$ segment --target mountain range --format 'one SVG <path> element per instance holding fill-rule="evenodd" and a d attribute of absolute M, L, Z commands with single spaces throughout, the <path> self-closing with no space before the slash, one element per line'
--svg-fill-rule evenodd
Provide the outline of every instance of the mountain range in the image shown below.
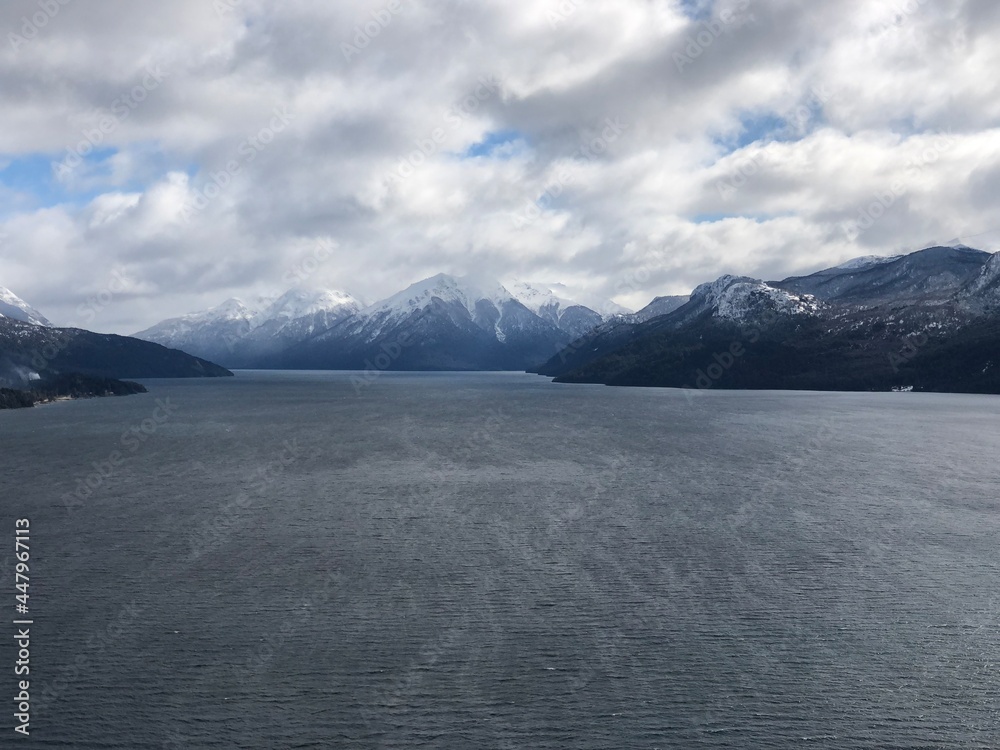
<path fill-rule="evenodd" d="M 416 283 L 387 299 L 368 305 L 345 292 L 295 288 L 275 299 L 260 299 L 253 307 L 233 298 L 212 309 L 161 322 L 135 336 L 239 368 L 320 369 L 463 370 L 524 370 L 541 362 L 598 325 L 629 311 L 611 301 L 570 290 L 564 286 L 519 282 L 504 285 L 494 279 L 437 275 Z"/>
<path fill-rule="evenodd" d="M 960 246 L 930 248 L 903 256 L 864 258 L 802 277 L 773 281 L 727 276 L 696 288 L 687 302 L 671 312 L 644 320 L 624 319 L 605 322 L 534 370 L 563 382 L 672 387 L 843 390 L 908 390 L 1000 393 L 1000 256 Z"/>
<path fill-rule="evenodd" d="M 130 378 L 227 374 L 224 367 L 276 369 L 415 370 L 530 370 L 566 382 L 643 386 L 841 390 L 914 390 L 1000 393 L 1000 256 L 963 246 L 933 247 L 906 255 L 861 258 L 811 274 L 774 281 L 727 275 L 697 287 L 690 296 L 659 297 L 634 314 L 614 302 L 553 285 L 438 274 L 371 305 L 344 292 L 296 287 L 279 296 L 244 302 L 233 298 L 210 310 L 164 321 L 130 338 L 53 328 L 42 314 L 9 291 L 0 287 L 0 383 L 37 377 L 38 363 L 54 371 Z"/>

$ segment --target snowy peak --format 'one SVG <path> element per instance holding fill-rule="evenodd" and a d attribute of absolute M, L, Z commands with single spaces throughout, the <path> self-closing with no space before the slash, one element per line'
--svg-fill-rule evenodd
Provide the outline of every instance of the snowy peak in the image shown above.
<path fill-rule="evenodd" d="M 757 279 L 725 275 L 715 281 L 701 285 L 694 290 L 691 299 L 701 299 L 706 306 L 710 308 L 715 316 L 726 320 L 743 321 L 753 318 L 765 309 L 771 311 L 789 315 L 815 314 L 820 306 L 815 298 L 807 294 L 798 294 L 773 287 Z"/>
<path fill-rule="evenodd" d="M 134 334 L 138 338 L 149 340 L 159 343 L 167 343 L 161 338 L 170 337 L 170 343 L 176 343 L 175 338 L 188 332 L 218 325 L 249 324 L 258 312 L 245 305 L 239 298 L 232 298 L 210 309 L 165 320 L 148 329 Z"/>
<path fill-rule="evenodd" d="M 436 298 L 446 303 L 457 303 L 464 307 L 474 317 L 476 313 L 477 302 L 484 300 L 491 302 L 499 310 L 506 303 L 515 299 L 497 280 L 469 277 L 456 277 L 446 274 L 439 274 L 413 284 L 402 291 L 365 309 L 362 314 L 371 315 L 382 313 L 388 313 L 394 317 L 406 315 L 418 310 L 422 310 Z"/>
<path fill-rule="evenodd" d="M 313 335 L 356 313 L 361 304 L 348 294 L 338 291 L 296 287 L 277 297 L 259 297 L 250 306 L 237 298 L 232 298 L 211 309 L 167 320 L 135 335 L 136 337 L 234 366 L 243 366 L 253 357 Z"/>
<path fill-rule="evenodd" d="M 519 281 L 514 281 L 507 285 L 514 297 L 535 314 L 540 314 L 543 310 L 555 308 L 566 308 L 578 304 L 567 297 L 562 297 L 555 292 L 550 285 Z"/>
<path fill-rule="evenodd" d="M 515 281 L 507 285 L 516 299 L 526 308 L 540 318 L 576 338 L 581 337 L 596 327 L 617 316 L 630 314 L 628 310 L 610 300 L 583 290 L 574 289 L 559 283 L 551 284 L 532 282 Z"/>
<path fill-rule="evenodd" d="M 250 320 L 255 315 L 255 311 L 242 302 L 239 298 L 231 298 L 219 305 L 202 312 L 182 316 L 181 320 L 193 322 Z"/>
<path fill-rule="evenodd" d="M 43 315 L 11 291 L 4 287 L 0 287 L 0 317 L 4 317 L 41 326 L 51 327 L 52 325 Z"/>
<path fill-rule="evenodd" d="M 295 288 L 278 297 L 259 297 L 251 307 L 238 298 L 231 298 L 216 306 L 206 310 L 166 320 L 135 336 L 142 338 L 169 330 L 190 330 L 218 325 L 245 324 L 249 331 L 272 321 L 287 322 L 324 312 L 353 312 L 360 308 L 360 303 L 348 293 L 332 290 L 315 290 L 303 288 Z"/>
<path fill-rule="evenodd" d="M 225 357 L 219 355 L 231 351 L 233 343 L 251 330 L 251 322 L 257 313 L 237 298 L 232 298 L 210 309 L 163 321 L 146 330 L 136 333 L 134 337 L 156 343 L 215 361 Z"/>
<path fill-rule="evenodd" d="M 532 312 L 539 314 L 544 310 L 564 310 L 574 306 L 587 308 L 597 313 L 604 319 L 619 315 L 630 314 L 630 310 L 610 300 L 584 290 L 574 289 L 560 283 L 551 283 L 526 282 L 517 280 L 507 285 L 514 297 Z"/>
<path fill-rule="evenodd" d="M 414 283 L 402 291 L 372 305 L 287 349 L 279 360 L 286 367 L 349 369 L 487 370 L 524 369 L 545 360 L 573 339 L 567 329 L 534 312 L 517 299 L 508 288 L 495 279 L 482 276 L 457 276 L 439 274 Z M 588 328 L 601 319 L 597 313 L 574 305 L 566 317 L 573 317 L 578 311 L 593 318 Z"/>
<path fill-rule="evenodd" d="M 342 291 L 296 287 L 280 296 L 257 315 L 254 322 L 259 325 L 269 321 L 291 321 L 321 313 L 345 313 L 358 311 L 362 305 L 357 299 Z"/>

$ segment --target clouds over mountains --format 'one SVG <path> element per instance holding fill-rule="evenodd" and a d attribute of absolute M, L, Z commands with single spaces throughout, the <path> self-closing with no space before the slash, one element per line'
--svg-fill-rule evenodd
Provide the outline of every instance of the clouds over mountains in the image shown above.
<path fill-rule="evenodd" d="M 0 7 L 0 92 L 7 125 L 0 133 L 1 276 L 60 323 L 118 278 L 129 280 L 91 326 L 125 332 L 226 297 L 271 293 L 308 270 L 309 281 L 374 299 L 436 272 L 556 279 L 640 308 L 656 295 L 688 292 L 699 282 L 728 272 L 767 278 L 784 271 L 811 270 L 862 254 L 885 254 L 961 238 L 993 250 L 1000 240 L 992 199 L 1000 185 L 1000 94 L 996 78 L 1000 9 L 986 0 L 847 0 L 833 4 L 774 0 L 537 2 L 406 0 L 340 4 L 308 0 L 168 0 L 155 4 L 14 1 Z"/>

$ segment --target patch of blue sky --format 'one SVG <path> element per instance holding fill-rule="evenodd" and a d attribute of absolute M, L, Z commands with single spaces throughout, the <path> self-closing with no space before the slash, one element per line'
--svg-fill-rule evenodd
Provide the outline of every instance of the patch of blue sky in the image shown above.
<path fill-rule="evenodd" d="M 773 112 L 748 113 L 741 116 L 738 129 L 715 138 L 714 142 L 728 154 L 755 143 L 788 142 L 799 140 L 826 123 L 823 103 L 817 95 L 811 95 L 792 110 L 783 116 Z"/>
<path fill-rule="evenodd" d="M 789 140 L 791 127 L 787 120 L 772 113 L 764 113 L 744 116 L 740 118 L 740 126 L 737 131 L 715 139 L 717 144 L 721 146 L 729 153 L 736 151 L 756 142 L 768 142 Z"/>
<path fill-rule="evenodd" d="M 527 144 L 523 134 L 515 130 L 502 130 L 488 133 L 482 140 L 468 147 L 462 156 L 466 158 L 477 158 L 486 157 L 504 160 L 510 158 L 524 150 Z"/>
<path fill-rule="evenodd" d="M 695 21 L 703 21 L 711 18 L 714 10 L 714 0 L 679 0 L 679 6 L 681 10 L 686 16 Z"/>
<path fill-rule="evenodd" d="M 754 223 L 761 224 L 775 219 L 793 215 L 793 214 L 736 213 L 704 213 L 690 217 L 689 222 L 696 224 L 714 224 L 729 220 L 740 220 L 753 221 Z"/>
<path fill-rule="evenodd" d="M 88 191 L 81 192 L 72 188 L 69 181 L 60 178 L 56 170 L 63 163 L 67 155 L 64 151 L 56 153 L 37 153 L 26 155 L 0 157 L 0 184 L 5 188 L 26 198 L 27 202 L 37 208 L 44 208 L 71 202 L 85 202 L 104 191 L 96 190 L 90 196 Z M 113 149 L 96 149 L 82 160 L 75 170 L 88 170 L 99 169 L 101 164 L 117 152 Z"/>
<path fill-rule="evenodd" d="M 698 214 L 690 218 L 690 221 L 695 224 L 712 224 L 721 222 L 729 219 L 740 218 L 745 218 L 738 214 L 726 213 L 706 213 L 702 214 Z"/>
<path fill-rule="evenodd" d="M 135 192 L 144 190 L 148 184 L 166 173 L 169 168 L 167 157 L 156 150 L 139 146 L 134 149 L 140 155 L 138 168 L 124 178 L 115 172 L 114 158 L 120 151 L 112 147 L 100 147 L 92 149 L 84 156 L 65 151 L 50 153 L 35 153 L 27 155 L 0 155 L 0 184 L 6 192 L 18 195 L 23 205 L 38 209 L 67 204 L 82 205 L 109 191 Z M 190 165 L 186 171 L 193 176 L 198 170 Z"/>

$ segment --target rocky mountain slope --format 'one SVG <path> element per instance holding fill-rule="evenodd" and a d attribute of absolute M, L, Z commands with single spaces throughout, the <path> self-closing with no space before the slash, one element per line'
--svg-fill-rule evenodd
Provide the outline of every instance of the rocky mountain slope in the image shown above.
<path fill-rule="evenodd" d="M 72 373 L 116 379 L 210 377 L 229 376 L 231 372 L 215 364 L 160 345 L 127 337 L 94 333 L 78 329 L 60 329 L 2 317 L 0 321 L 0 387 L 23 388 L 38 380 Z"/>

